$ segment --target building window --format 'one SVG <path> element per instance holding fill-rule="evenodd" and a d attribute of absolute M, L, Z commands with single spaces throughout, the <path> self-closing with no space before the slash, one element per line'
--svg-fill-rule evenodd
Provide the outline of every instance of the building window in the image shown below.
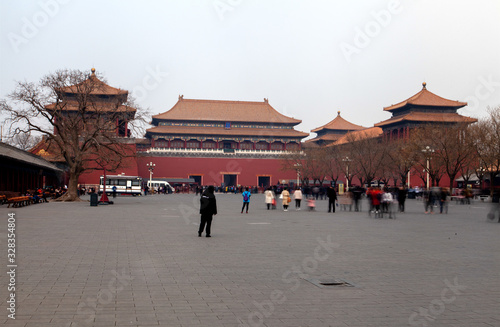
<path fill-rule="evenodd" d="M 286 145 L 286 149 L 289 151 L 298 151 L 299 149 L 299 145 L 296 143 L 290 143 Z"/>
<path fill-rule="evenodd" d="M 240 149 L 245 150 L 252 150 L 253 148 L 253 143 L 249 142 L 244 142 L 240 143 Z"/>
<path fill-rule="evenodd" d="M 200 144 L 199 141 L 193 140 L 187 142 L 187 148 L 200 148 Z"/>
<path fill-rule="evenodd" d="M 159 140 L 156 140 L 155 143 L 155 147 L 160 148 L 167 148 L 168 146 L 168 141 L 167 141 L 163 139 Z"/>
<path fill-rule="evenodd" d="M 203 148 L 206 149 L 215 149 L 216 147 L 216 143 L 212 141 L 204 141 L 203 144 Z"/>
<path fill-rule="evenodd" d="M 175 140 L 171 142 L 171 148 L 183 148 L 184 146 L 184 141 L 179 140 Z"/>
<path fill-rule="evenodd" d="M 264 142 L 259 142 L 257 143 L 256 144 L 256 149 L 259 150 L 268 150 L 268 143 Z"/>
<path fill-rule="evenodd" d="M 219 148 L 226 149 L 236 149 L 237 144 L 233 142 L 227 141 L 223 142 L 219 142 Z"/>
<path fill-rule="evenodd" d="M 272 143 L 271 146 L 271 150 L 283 150 L 283 144 L 281 143 L 275 142 L 277 143 Z"/>

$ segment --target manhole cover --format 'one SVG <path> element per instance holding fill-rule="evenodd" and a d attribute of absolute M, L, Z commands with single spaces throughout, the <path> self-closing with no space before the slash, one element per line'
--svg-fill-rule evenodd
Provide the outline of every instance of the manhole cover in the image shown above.
<path fill-rule="evenodd" d="M 320 288 L 341 287 L 356 287 L 353 283 L 346 281 L 342 279 L 334 278 L 326 278 L 320 279 L 308 278 L 304 278 L 304 281 L 305 280 Z"/>

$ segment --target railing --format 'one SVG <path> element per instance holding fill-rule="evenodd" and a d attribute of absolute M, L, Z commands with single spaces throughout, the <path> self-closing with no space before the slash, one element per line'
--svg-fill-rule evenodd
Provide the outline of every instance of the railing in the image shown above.
<path fill-rule="evenodd" d="M 290 154 L 297 153 L 296 151 L 272 150 L 254 150 L 232 149 L 209 149 L 187 148 L 158 148 L 154 147 L 146 150 L 143 152 L 150 153 L 154 153 L 177 154 L 202 154 L 225 155 L 230 156 L 239 154 L 244 155 L 286 155 Z M 303 153 L 301 150 L 299 153 Z"/>

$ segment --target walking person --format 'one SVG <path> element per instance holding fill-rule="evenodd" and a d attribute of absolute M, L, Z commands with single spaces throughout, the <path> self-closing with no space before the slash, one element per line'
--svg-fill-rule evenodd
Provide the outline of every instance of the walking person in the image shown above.
<path fill-rule="evenodd" d="M 448 212 L 448 199 L 449 193 L 447 188 L 443 187 L 442 187 L 440 191 L 439 197 L 440 201 L 440 214 L 442 214 L 444 210 L 446 215 Z"/>
<path fill-rule="evenodd" d="M 115 184 L 112 188 L 112 194 L 113 198 L 116 198 L 117 190 L 117 188 Z"/>
<path fill-rule="evenodd" d="M 241 214 L 242 214 L 246 206 L 246 213 L 248 214 L 249 205 L 250 201 L 251 194 L 248 187 L 246 187 L 244 192 L 242 193 L 243 201 L 243 205 L 241 210 Z"/>
<path fill-rule="evenodd" d="M 282 203 L 284 211 L 288 211 L 288 207 L 290 202 L 291 202 L 291 197 L 289 192 L 287 189 L 287 187 L 285 187 L 281 194 L 282 199 Z"/>
<path fill-rule="evenodd" d="M 295 206 L 296 210 L 300 210 L 301 208 L 301 201 L 303 197 L 303 195 L 301 189 L 298 187 L 297 187 L 293 194 L 293 198 L 295 199 Z"/>
<path fill-rule="evenodd" d="M 271 210 L 270 209 L 273 204 L 273 200 L 275 203 L 275 197 L 274 193 L 270 187 L 264 192 L 265 194 L 265 202 L 267 206 L 267 210 Z"/>
<path fill-rule="evenodd" d="M 200 208 L 201 220 L 198 233 L 198 236 L 201 237 L 206 224 L 206 237 L 211 237 L 211 226 L 213 215 L 217 215 L 217 210 L 216 199 L 214 193 L 214 186 L 210 185 L 202 194 L 200 200 Z"/>
<path fill-rule="evenodd" d="M 425 190 L 423 194 L 423 198 L 425 209 L 425 214 L 427 214 L 430 212 L 431 214 L 435 213 L 433 212 L 434 202 L 434 196 L 433 192 L 429 190 Z"/>
<path fill-rule="evenodd" d="M 352 193 L 353 193 L 353 197 L 354 201 L 355 209 L 356 212 L 361 211 L 361 205 L 360 201 L 363 191 L 360 186 L 355 186 Z"/>
<path fill-rule="evenodd" d="M 327 195 L 329 203 L 328 204 L 328 212 L 332 212 L 335 213 L 335 207 L 337 198 L 337 194 L 334 187 L 332 186 L 330 186 L 327 190 Z"/>
<path fill-rule="evenodd" d="M 389 189 L 385 187 L 384 191 L 381 196 L 382 210 L 382 214 L 386 212 L 389 216 L 389 218 L 392 218 L 392 208 L 393 196 Z"/>
<path fill-rule="evenodd" d="M 407 195 L 407 191 L 406 187 L 401 186 L 398 190 L 397 198 L 398 202 L 399 212 L 404 212 L 405 210 L 405 203 Z"/>

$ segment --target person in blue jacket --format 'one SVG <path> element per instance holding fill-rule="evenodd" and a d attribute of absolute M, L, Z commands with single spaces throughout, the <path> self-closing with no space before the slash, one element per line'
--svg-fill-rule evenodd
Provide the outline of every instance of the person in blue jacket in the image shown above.
<path fill-rule="evenodd" d="M 246 213 L 248 214 L 250 200 L 251 194 L 248 187 L 246 187 L 244 192 L 242 193 L 243 201 L 243 205 L 242 207 L 241 212 L 242 214 L 246 206 Z"/>

